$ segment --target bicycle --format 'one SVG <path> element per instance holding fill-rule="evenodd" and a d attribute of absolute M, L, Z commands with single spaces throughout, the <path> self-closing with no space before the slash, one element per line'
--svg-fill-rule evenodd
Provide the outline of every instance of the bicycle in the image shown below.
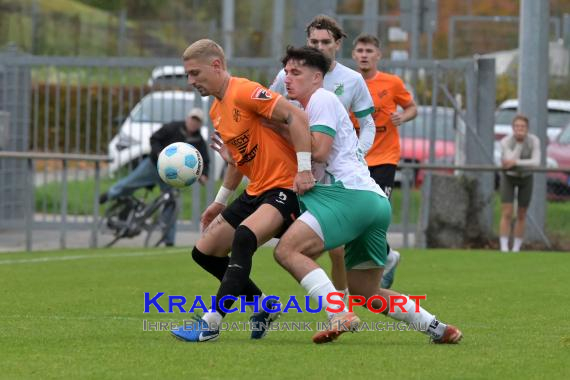
<path fill-rule="evenodd" d="M 170 229 L 176 222 L 180 208 L 179 196 L 179 191 L 175 189 L 170 189 L 162 192 L 155 198 L 148 203 L 146 201 L 150 194 L 152 188 L 147 188 L 142 198 L 131 195 L 120 197 L 112 201 L 106 209 L 103 216 L 99 222 L 99 232 L 104 235 L 109 232 L 113 235 L 112 240 L 105 245 L 105 247 L 111 247 L 119 240 L 123 238 L 133 238 L 145 232 L 146 236 L 144 242 L 144 247 L 156 247 L 163 243 Z M 169 213 L 164 211 L 169 208 L 173 210 Z"/>

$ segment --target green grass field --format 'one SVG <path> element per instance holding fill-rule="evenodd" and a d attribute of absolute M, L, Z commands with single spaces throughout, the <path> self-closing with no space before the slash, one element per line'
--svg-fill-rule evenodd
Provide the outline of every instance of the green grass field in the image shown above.
<path fill-rule="evenodd" d="M 193 264 L 187 249 L 157 250 L 126 249 L 6 254 L 0 255 L 0 311 L 0 378 L 221 378 L 252 379 L 269 377 L 281 379 L 372 378 L 567 378 L 570 341 L 568 275 L 570 254 L 527 252 L 519 254 L 500 254 L 496 252 L 436 250 L 427 251 L 405 250 L 394 287 L 409 294 L 427 294 L 427 300 L 421 304 L 441 319 L 458 325 L 464 332 L 464 340 L 457 346 L 429 345 L 427 336 L 411 331 L 373 331 L 345 334 L 336 342 L 324 345 L 313 345 L 310 331 L 272 331 L 262 341 L 251 341 L 246 331 L 225 331 L 217 342 L 190 344 L 175 340 L 165 332 L 143 331 L 143 320 L 180 322 L 190 316 L 186 314 L 143 314 L 144 292 L 183 295 L 191 302 L 194 296 L 215 294 L 216 282 Z M 274 262 L 269 249 L 263 249 L 255 256 L 253 277 L 266 293 L 280 296 L 303 295 L 301 287 Z M 293 312 L 283 316 L 279 322 L 324 322 L 325 315 L 300 314 Z M 367 322 L 389 320 L 359 308 L 358 313 Z M 246 321 L 249 315 L 234 314 L 227 321 Z M 322 258 L 321 263 L 328 268 L 328 258 Z"/>

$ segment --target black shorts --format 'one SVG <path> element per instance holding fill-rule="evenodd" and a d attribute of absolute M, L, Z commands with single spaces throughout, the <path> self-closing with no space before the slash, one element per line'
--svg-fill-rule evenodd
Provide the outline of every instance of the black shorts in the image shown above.
<path fill-rule="evenodd" d="M 392 164 L 381 164 L 383 165 L 373 166 L 369 167 L 369 171 L 371 176 L 386 194 L 390 199 L 393 186 L 394 188 L 395 175 L 397 166 Z"/>
<path fill-rule="evenodd" d="M 278 210 L 283 217 L 284 221 L 283 227 L 275 237 L 280 237 L 286 230 L 296 219 L 300 215 L 299 202 L 296 193 L 289 189 L 276 188 L 267 191 L 257 196 L 248 195 L 245 191 L 228 206 L 222 213 L 223 218 L 235 229 L 247 218 L 252 214 L 263 204 L 269 204 Z"/>

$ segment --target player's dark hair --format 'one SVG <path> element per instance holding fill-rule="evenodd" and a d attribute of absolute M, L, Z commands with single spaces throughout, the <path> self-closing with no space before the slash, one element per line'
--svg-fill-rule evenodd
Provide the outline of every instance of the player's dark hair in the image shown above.
<path fill-rule="evenodd" d="M 330 31 L 335 41 L 337 41 L 343 38 L 346 38 L 347 36 L 344 32 L 341 27 L 336 20 L 331 17 L 324 15 L 318 15 L 307 25 L 306 30 L 307 37 L 309 37 L 312 29 L 317 29 L 326 30 Z"/>
<path fill-rule="evenodd" d="M 367 44 L 371 44 L 375 46 L 379 49 L 381 48 L 381 43 L 379 39 L 376 36 L 369 34 L 362 33 L 355 38 L 353 42 L 353 49 L 359 43 Z"/>
<path fill-rule="evenodd" d="M 304 46 L 297 48 L 292 46 L 288 46 L 285 55 L 281 61 L 284 67 L 290 60 L 298 61 L 301 65 L 311 67 L 316 69 L 320 71 L 325 76 L 329 69 L 331 62 L 326 56 L 317 49 L 312 47 Z"/>

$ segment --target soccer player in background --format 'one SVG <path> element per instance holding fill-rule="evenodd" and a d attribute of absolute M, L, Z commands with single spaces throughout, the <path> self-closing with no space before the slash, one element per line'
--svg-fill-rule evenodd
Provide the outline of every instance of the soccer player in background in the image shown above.
<path fill-rule="evenodd" d="M 402 80 L 396 75 L 380 72 L 377 67 L 382 56 L 379 38 L 372 35 L 362 33 L 353 42 L 352 57 L 365 81 L 374 103 L 374 112 L 372 116 L 374 120 L 376 131 L 374 142 L 365 158 L 372 177 L 390 199 L 395 179 L 396 168 L 400 159 L 400 142 L 398 129 L 402 123 L 415 119 L 417 112 L 417 108 L 412 95 L 406 88 Z M 395 269 L 400 259 L 400 253 L 392 249 L 388 246 L 388 256 L 381 283 L 382 287 L 387 289 L 391 287 L 394 280 Z M 355 128 L 359 130 L 359 121 L 351 114 L 351 119 Z M 402 108 L 402 112 L 398 112 L 398 106 Z"/>
<path fill-rule="evenodd" d="M 217 303 L 201 318 L 197 318 L 192 329 L 181 328 L 170 332 L 179 339 L 192 342 L 202 342 L 217 339 L 219 335 L 218 327 L 225 315 L 222 306 L 227 310 L 234 302 L 228 298 L 222 305 L 219 301 L 225 296 L 245 295 L 250 303 L 256 295 L 260 306 L 263 298 L 261 291 L 249 277 L 252 265 L 252 256 L 258 247 L 270 239 L 283 233 L 300 212 L 296 193 L 302 194 L 314 186 L 310 156 L 311 140 L 306 114 L 281 96 L 248 79 L 231 76 L 227 70 L 224 52 L 220 46 L 212 40 L 202 39 L 191 44 L 183 54 L 184 67 L 188 77 L 188 83 L 204 96 L 213 95 L 215 99 L 210 111 L 210 118 L 224 145 L 225 152 L 232 164 L 227 167 L 223 183 L 214 201 L 204 212 L 201 219 L 204 231 L 192 252 L 192 257 L 198 265 L 221 281 L 217 294 Z M 262 117 L 287 125 L 293 148 L 283 137 L 261 124 Z M 250 181 L 244 192 L 226 208 L 228 199 L 241 181 L 245 174 Z M 277 314 L 262 311 L 252 316 L 252 321 L 268 324 Z M 261 338 L 266 331 L 252 331 L 252 338 Z M 231 249 L 232 255 L 228 258 Z"/>
<path fill-rule="evenodd" d="M 352 112 L 358 120 L 360 127 L 359 146 L 360 154 L 365 155 L 373 144 L 375 131 L 374 122 L 371 115 L 374 109 L 374 104 L 362 76 L 357 72 L 336 61 L 336 53 L 341 48 L 342 40 L 346 35 L 338 23 L 331 17 L 324 15 L 318 15 L 306 26 L 307 45 L 315 48 L 322 52 L 330 61 L 330 66 L 324 78 L 323 87 L 336 95 L 346 110 Z M 331 247 L 329 252 L 332 264 L 332 276 L 334 284 L 338 290 L 347 294 L 347 286 L 346 273 L 344 267 L 344 247 Z M 285 84 L 285 72 L 281 69 L 270 88 L 286 96 L 287 90 Z"/>
<path fill-rule="evenodd" d="M 313 173 L 318 182 L 311 191 L 299 195 L 302 214 L 282 236 L 275 250 L 275 258 L 301 285 L 316 302 L 321 298 L 324 307 L 338 310 L 336 314 L 328 311 L 331 328 L 317 333 L 312 339 L 316 343 L 330 342 L 359 323 L 359 317 L 345 308 L 340 310 L 327 300 L 327 296 L 335 291 L 333 284 L 314 260 L 325 250 L 334 247 L 346 245 L 345 261 L 349 290 L 352 295 L 360 295 L 368 299 L 378 294 L 389 300 L 389 296 L 401 296 L 396 291 L 378 288 L 387 256 L 386 237 L 391 218 L 391 207 L 387 196 L 371 177 L 366 163 L 358 150 L 358 141 L 348 114 L 334 94 L 323 89 L 323 79 L 331 65 L 328 57 L 312 47 L 289 48 L 282 62 L 285 68 L 285 84 L 290 98 L 299 102 L 307 113 L 312 136 Z M 387 307 L 385 314 L 396 320 L 427 327 L 424 332 L 429 335 L 434 343 L 458 343 L 462 336 L 461 331 L 453 326 L 442 323 L 433 315 L 421 307 L 415 313 L 415 303 L 405 295 L 404 312 L 396 308 L 391 313 Z M 381 309 L 382 303 L 377 299 L 373 301 L 373 308 Z"/>

